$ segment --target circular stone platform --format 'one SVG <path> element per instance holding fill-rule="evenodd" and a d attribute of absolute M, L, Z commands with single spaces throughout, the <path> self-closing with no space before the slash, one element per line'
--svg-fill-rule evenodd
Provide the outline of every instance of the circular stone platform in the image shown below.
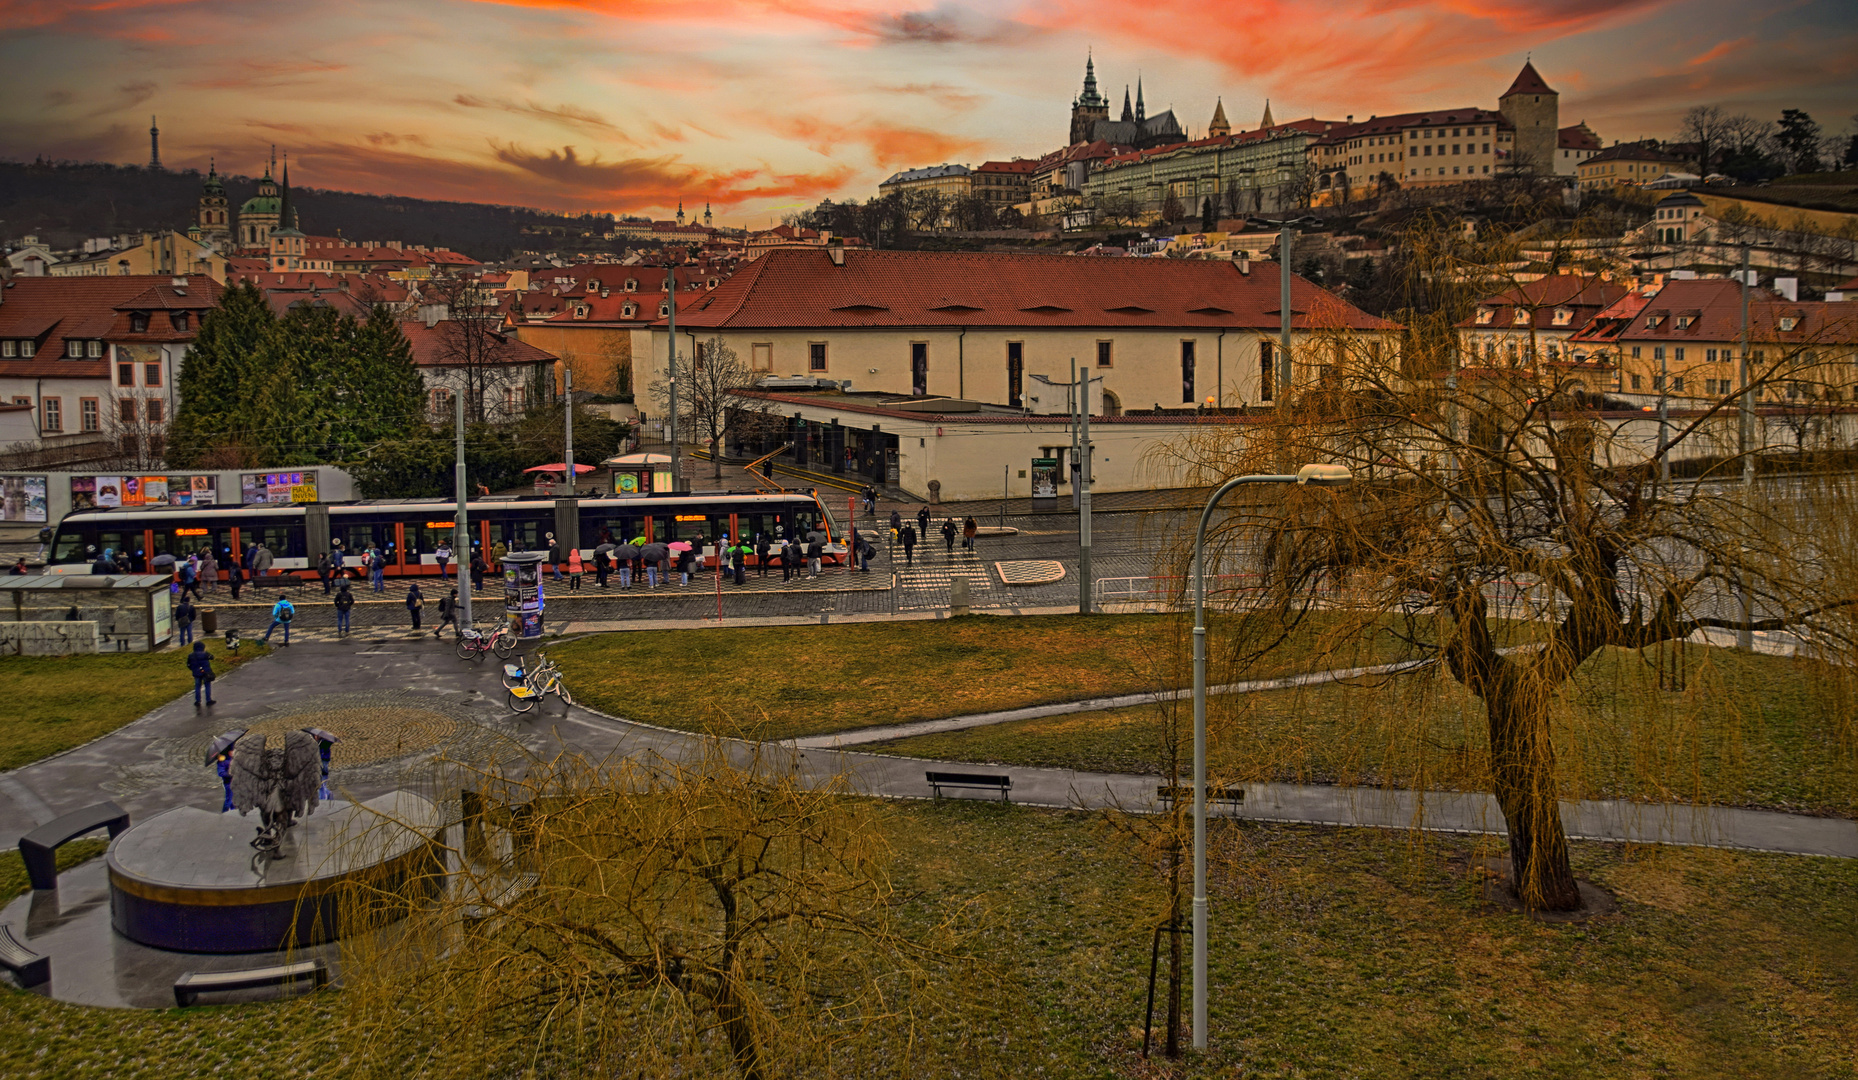
<path fill-rule="evenodd" d="M 995 562 L 995 568 L 1003 583 L 1010 586 L 1042 585 L 1058 582 L 1065 577 L 1066 571 L 1063 563 L 1056 560 L 1020 560 Z"/>
<path fill-rule="evenodd" d="M 327 801 L 290 831 L 279 859 L 254 861 L 250 842 L 258 827 L 258 816 L 179 807 L 151 817 L 112 840 L 107 856 L 112 927 L 127 939 L 156 948 L 196 953 L 262 952 L 329 941 L 342 936 L 340 905 L 346 886 L 364 882 L 374 888 L 397 889 L 418 873 L 442 870 L 441 835 L 444 826 L 438 807 L 419 795 L 399 790 L 359 804 Z"/>

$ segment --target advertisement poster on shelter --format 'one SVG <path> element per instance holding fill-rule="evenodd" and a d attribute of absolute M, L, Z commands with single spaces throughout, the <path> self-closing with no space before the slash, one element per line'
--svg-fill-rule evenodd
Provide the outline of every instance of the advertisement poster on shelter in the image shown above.
<path fill-rule="evenodd" d="M 94 478 L 95 492 L 94 505 L 101 508 L 116 508 L 124 505 L 123 489 L 124 478 L 120 476 L 98 476 Z"/>
<path fill-rule="evenodd" d="M 168 479 L 164 476 L 146 476 L 139 478 L 143 505 L 164 505 L 168 503 Z"/>
<path fill-rule="evenodd" d="M 90 509 L 96 507 L 96 477 L 74 476 L 71 479 L 71 504 L 73 510 Z"/>
<path fill-rule="evenodd" d="M 141 489 L 141 477 L 133 476 L 122 477 L 118 506 L 135 507 L 143 504 Z"/>
<path fill-rule="evenodd" d="M 191 479 L 192 505 L 208 505 L 217 503 L 217 477 L 209 475 L 195 475 Z"/>
<path fill-rule="evenodd" d="M 47 478 L 43 476 L 12 476 L 0 478 L 0 522 L 47 522 Z"/>
<path fill-rule="evenodd" d="M 317 501 L 317 473 L 313 470 L 288 472 L 241 474 L 241 499 L 246 504 L 285 504 L 311 502 Z"/>

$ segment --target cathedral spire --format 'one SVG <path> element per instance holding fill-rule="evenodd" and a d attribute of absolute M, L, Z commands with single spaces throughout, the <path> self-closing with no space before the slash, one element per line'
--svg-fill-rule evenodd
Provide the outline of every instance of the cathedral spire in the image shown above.
<path fill-rule="evenodd" d="M 1269 99 L 1267 99 L 1261 123 L 1261 128 L 1268 129 L 1275 126 L 1270 107 Z"/>
<path fill-rule="evenodd" d="M 1130 93 L 1127 84 L 1125 90 L 1125 99 L 1122 111 L 1121 118 L 1122 122 L 1133 122 L 1135 115 L 1131 106 Z"/>
<path fill-rule="evenodd" d="M 1078 100 L 1079 105 L 1092 108 L 1102 108 L 1107 107 L 1108 102 L 1099 92 L 1098 85 L 1094 70 L 1094 56 L 1087 54 L 1087 62 L 1082 94 Z"/>
<path fill-rule="evenodd" d="M 279 228 L 294 228 L 294 223 L 291 218 L 290 193 L 288 174 L 288 156 L 286 152 L 283 168 L 281 183 L 281 197 L 279 213 Z"/>
<path fill-rule="evenodd" d="M 1139 122 L 1145 119 L 1145 108 L 1143 98 L 1141 77 L 1138 75 L 1138 81 L 1136 85 L 1136 90 L 1134 114 L 1135 120 Z"/>
<path fill-rule="evenodd" d="M 1222 137 L 1230 134 L 1230 125 L 1223 110 L 1223 99 L 1216 99 L 1216 109 L 1207 129 L 1207 137 Z"/>

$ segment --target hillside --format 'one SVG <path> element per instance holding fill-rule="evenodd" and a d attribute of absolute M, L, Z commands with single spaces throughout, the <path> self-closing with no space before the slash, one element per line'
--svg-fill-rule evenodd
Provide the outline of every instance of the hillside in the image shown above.
<path fill-rule="evenodd" d="M 54 248 L 74 247 L 87 238 L 163 228 L 185 229 L 194 219 L 203 180 L 202 173 L 96 163 L 0 163 L 0 236 L 13 242 L 32 233 Z M 448 247 L 484 261 L 501 259 L 521 250 L 611 250 L 611 242 L 599 238 L 611 225 L 607 216 L 567 217 L 527 208 L 373 195 L 295 187 L 290 195 L 307 234 L 339 235 L 358 240 L 400 240 L 406 243 Z M 226 176 L 227 195 L 233 210 L 256 193 L 257 177 Z M 583 231 L 593 236 L 567 238 Z M 525 235 L 525 229 L 549 235 Z"/>

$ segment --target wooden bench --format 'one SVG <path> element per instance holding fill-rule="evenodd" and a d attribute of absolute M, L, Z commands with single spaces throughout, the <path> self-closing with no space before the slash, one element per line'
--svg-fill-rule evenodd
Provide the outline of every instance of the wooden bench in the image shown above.
<path fill-rule="evenodd" d="M 1245 797 L 1245 788 L 1241 786 L 1215 787 L 1209 784 L 1206 794 L 1208 803 L 1242 803 Z M 1193 790 L 1191 785 L 1178 786 L 1162 785 L 1157 788 L 1157 799 L 1167 806 L 1171 806 L 1178 798 L 1191 801 Z"/>
<path fill-rule="evenodd" d="M 991 790 L 999 792 L 1002 802 L 1011 802 L 1008 793 L 1012 786 L 1011 776 L 927 771 L 926 780 L 932 788 L 934 798 L 939 799 L 944 788 Z"/>
<path fill-rule="evenodd" d="M 231 991 L 292 983 L 308 977 L 318 989 L 328 983 L 328 968 L 323 960 L 317 959 L 265 968 L 212 972 L 187 972 L 172 985 L 176 1002 L 179 1007 L 189 1007 L 200 993 Z"/>
<path fill-rule="evenodd" d="M 116 837 L 130 826 L 130 815 L 114 802 L 104 802 L 67 814 L 36 828 L 19 839 L 18 847 L 33 890 L 52 889 L 56 887 L 56 850 L 65 843 L 95 829 L 107 827 L 110 837 Z"/>
<path fill-rule="evenodd" d="M 0 965 L 13 972 L 22 988 L 28 988 L 48 982 L 50 978 L 50 958 L 32 951 L 15 937 L 11 925 L 0 925 Z"/>

